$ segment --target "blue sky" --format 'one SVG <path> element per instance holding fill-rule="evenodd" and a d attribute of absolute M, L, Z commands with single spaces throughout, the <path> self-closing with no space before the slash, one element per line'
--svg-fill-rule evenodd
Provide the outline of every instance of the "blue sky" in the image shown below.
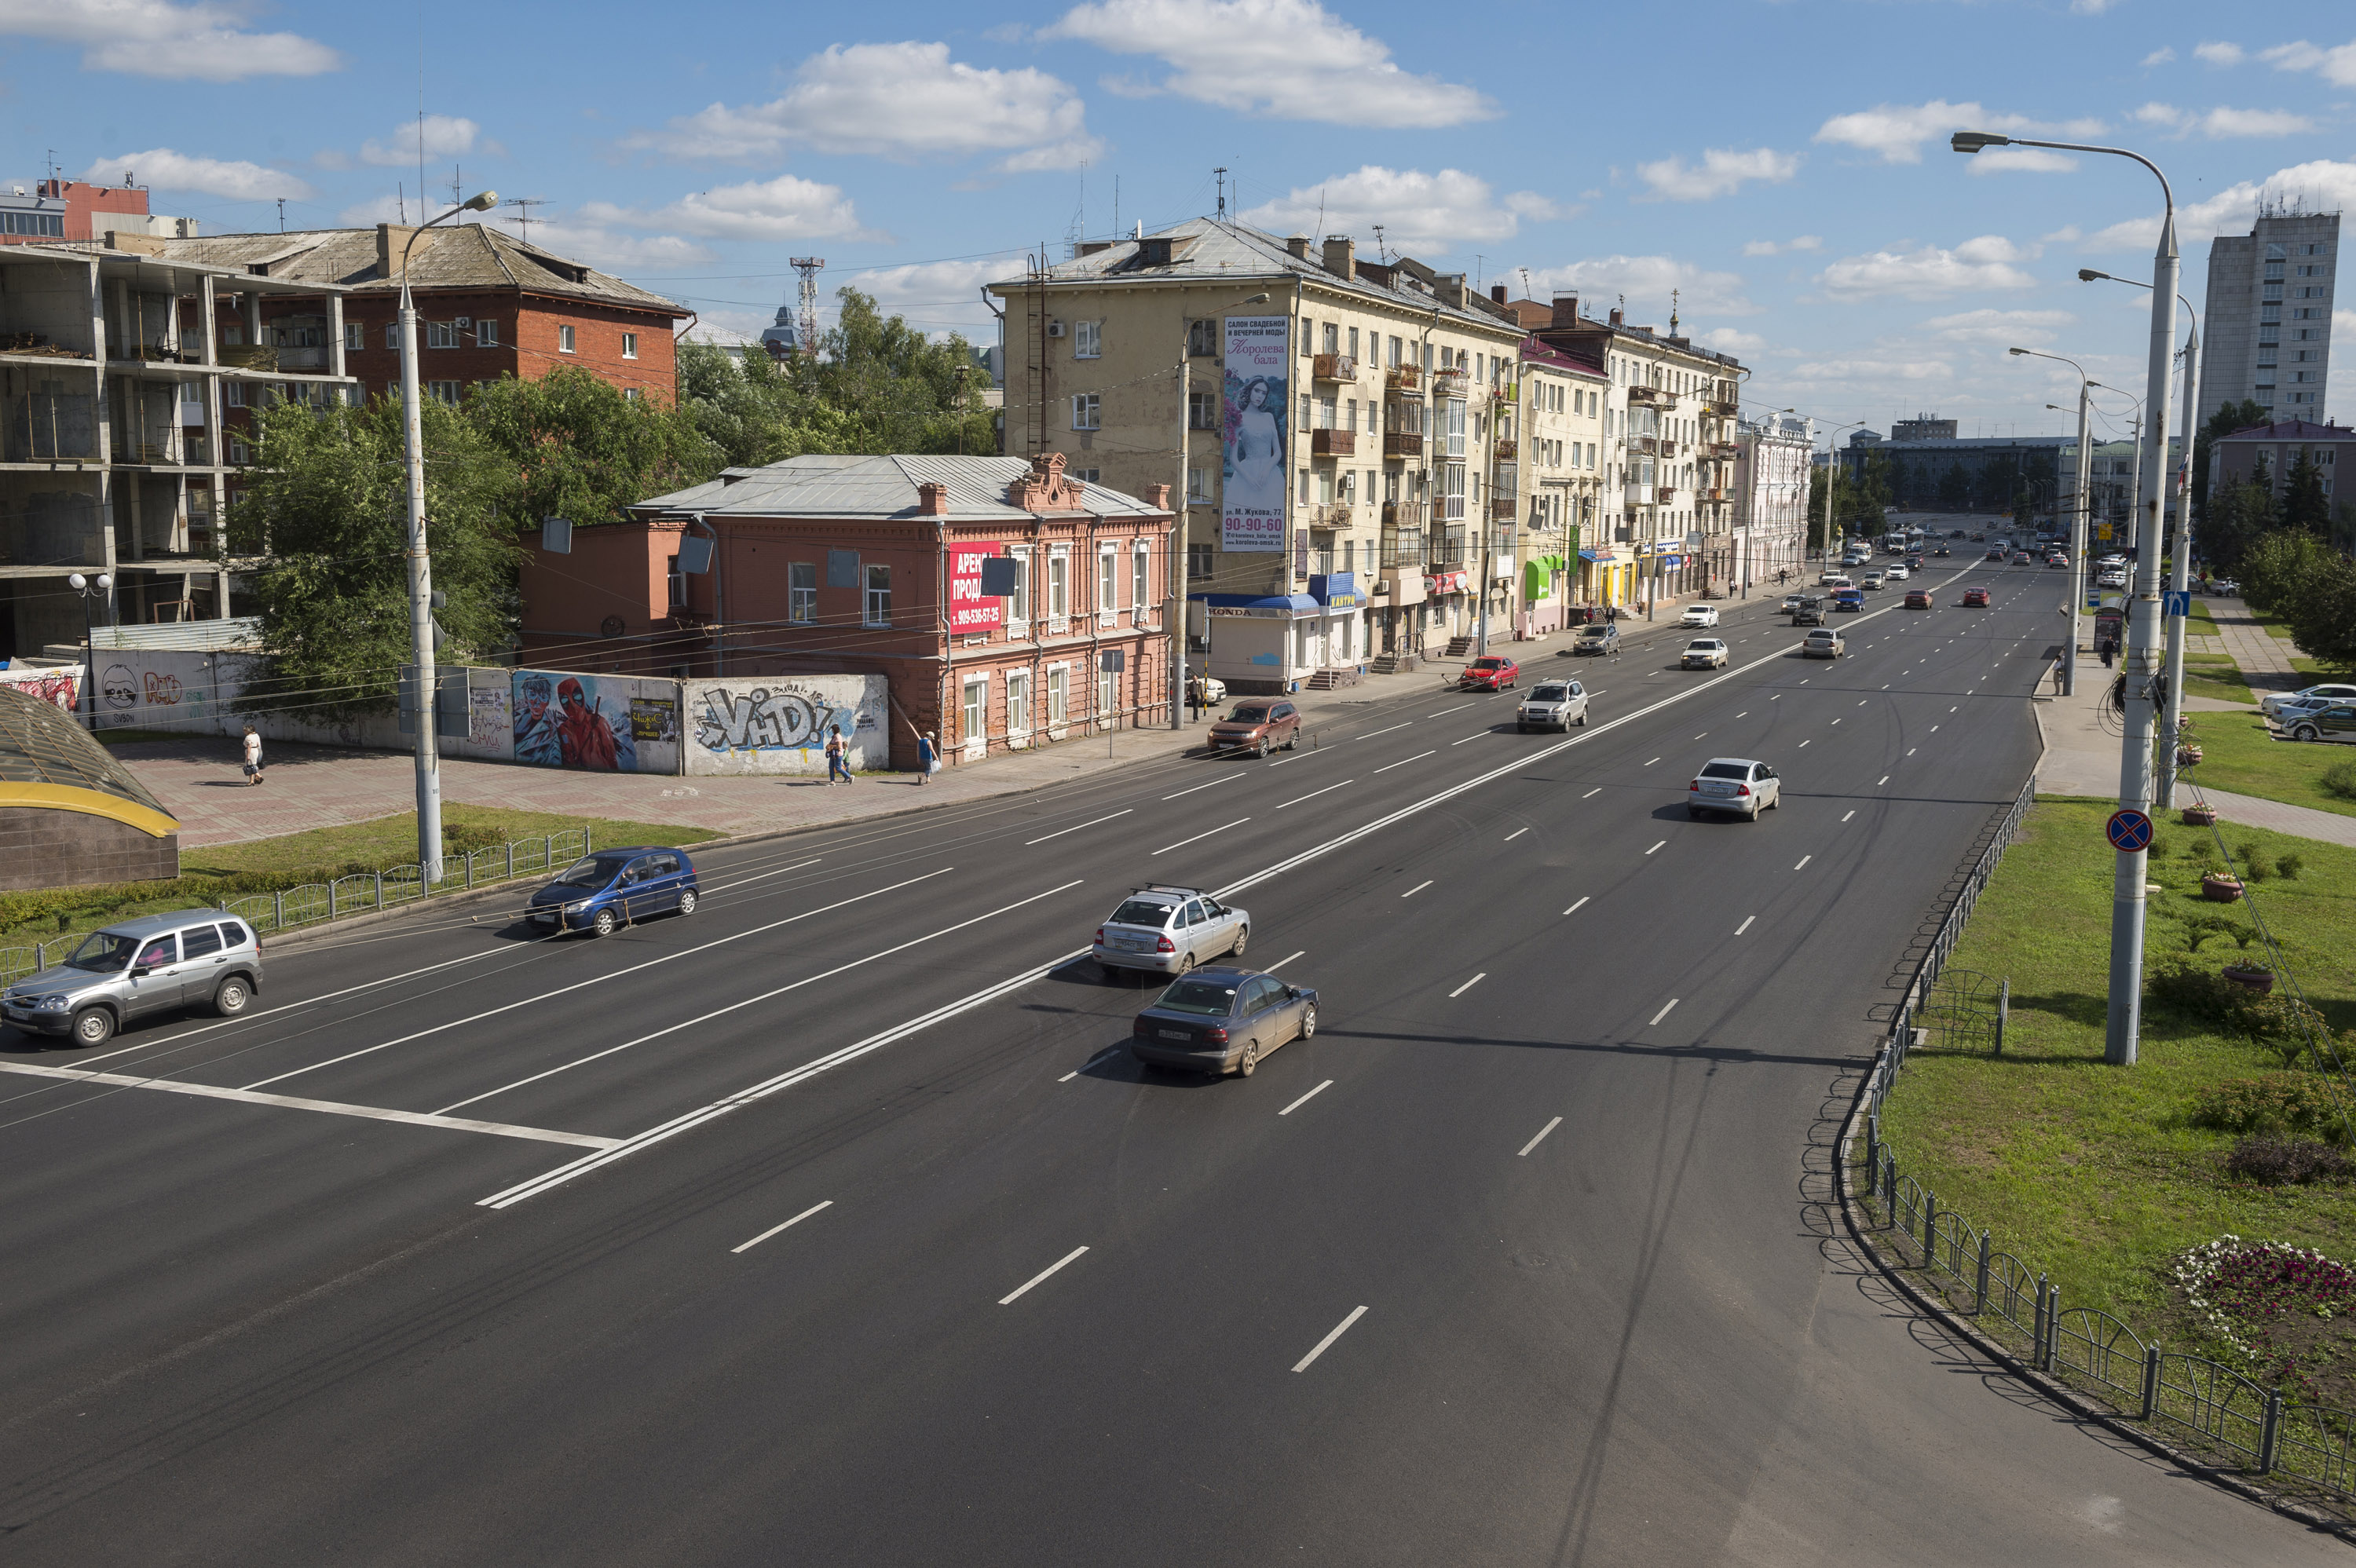
<path fill-rule="evenodd" d="M 757 332 L 791 285 L 788 255 L 823 254 L 828 289 L 852 282 L 929 328 L 988 335 L 977 285 L 1019 269 L 1022 251 L 1210 212 L 1215 165 L 1228 167 L 1231 209 L 1275 231 L 1343 232 L 1542 298 L 1562 287 L 1665 327 L 1674 287 L 1687 331 L 1755 365 L 1751 402 L 1876 425 L 1922 411 L 1961 419 L 1965 434 L 2060 430 L 2067 372 L 2005 356 L 2012 342 L 2072 355 L 2105 379 L 2139 387 L 2147 316 L 2141 291 L 2074 280 L 2082 265 L 2148 277 L 2158 187 L 2128 161 L 2019 151 L 1958 157 L 1944 144 L 1957 126 L 2134 146 L 2165 167 L 2176 187 L 2190 299 L 2201 302 L 2208 236 L 2245 228 L 2262 192 L 2330 209 L 2356 204 L 2356 25 L 2340 6 L 2286 10 L 2147 0 L 1699 0 L 1682 5 L 1443 7 L 1302 0 L 1097 0 L 1082 5 L 778 8 L 732 4 L 343 6 L 123 0 L 0 0 L 11 179 L 27 184 L 46 167 L 150 185 L 155 208 L 230 231 L 286 227 L 373 221 L 417 208 L 421 60 L 426 183 L 445 205 L 455 163 L 468 187 L 540 199 L 531 237 L 688 303 L 720 331 Z"/>

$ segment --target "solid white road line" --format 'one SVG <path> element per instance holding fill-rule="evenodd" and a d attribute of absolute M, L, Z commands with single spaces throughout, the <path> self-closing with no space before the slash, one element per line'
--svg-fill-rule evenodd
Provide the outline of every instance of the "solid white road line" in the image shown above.
<path fill-rule="evenodd" d="M 1186 846 L 1250 820 L 1247 817 L 1237 819 L 1229 823 L 1152 851 L 1152 855 L 1157 856 Z"/>
<path fill-rule="evenodd" d="M 1506 836 L 1504 841 L 1510 842 L 1530 830 L 1526 827 L 1516 830 L 1513 833 Z"/>
<path fill-rule="evenodd" d="M 1804 748 L 1811 742 L 1806 739 L 1798 743 L 1800 748 Z"/>
<path fill-rule="evenodd" d="M 1566 915 L 1572 913 L 1590 901 L 1590 896 L 1583 896 L 1562 912 Z"/>
<path fill-rule="evenodd" d="M 1296 1373 L 1303 1371 L 1312 1363 L 1368 1310 L 1367 1306 L 1360 1305 L 1350 1313 L 1291 1369 Z"/>
<path fill-rule="evenodd" d="M 1484 731 L 1463 738 L 1458 741 L 1451 742 L 1451 747 L 1461 745 L 1485 737 L 1491 731 Z"/>
<path fill-rule="evenodd" d="M 999 1305 L 1007 1306 L 1086 1253 L 1090 1248 L 1080 1246 L 1007 1296 L 1000 1299 Z"/>
<path fill-rule="evenodd" d="M 833 968 L 711 1010 L 693 1018 L 596 1051 L 444 1107 L 441 1115 L 525 1086 L 805 987 L 964 929 L 1082 884 L 1076 879 L 985 913 L 845 963 Z"/>
<path fill-rule="evenodd" d="M 1235 780 L 1248 775 L 1238 772 L 1226 776 L 1188 788 L 1162 797 L 1163 801 L 1171 800 Z"/>
<path fill-rule="evenodd" d="M 1800 861 L 1794 867 L 1795 871 L 1803 869 L 1813 859 L 1812 855 L 1804 855 Z"/>
<path fill-rule="evenodd" d="M 1458 997 L 1485 977 L 1485 972 L 1479 973 L 1450 993 L 1449 997 L 1451 1000 Z"/>
<path fill-rule="evenodd" d="M 1655 852 L 1665 845 L 1666 841 L 1663 840 L 1658 842 L 1654 846 L 1644 853 L 1648 856 Z"/>
<path fill-rule="evenodd" d="M 1436 748 L 1373 770 L 1376 774 L 1436 754 Z"/>
<path fill-rule="evenodd" d="M 1301 1096 L 1279 1113 L 1280 1116 L 1287 1115 L 1331 1085 L 1334 1081 L 1328 1079 Z"/>
<path fill-rule="evenodd" d="M 1649 760 L 1643 765 L 1647 766 L 1653 765 L 1661 760 L 1661 756 L 1657 756 Z"/>
<path fill-rule="evenodd" d="M 1402 899 L 1411 897 L 1421 891 L 1432 885 L 1434 880 L 1428 880 L 1399 895 Z"/>
<path fill-rule="evenodd" d="M 16 1063 L 0 1063 L 0 1072 L 123 1088 L 141 1088 L 259 1105 L 295 1109 L 468 1132 L 571 1145 L 602 1150 L 618 1147 L 624 1140 L 514 1125 L 275 1094 L 181 1081 Z"/>
<path fill-rule="evenodd" d="M 940 869 L 692 947 L 498 1007 L 244 1085 L 244 1089 L 256 1089 L 412 1041 L 538 1004 L 589 987 L 614 980 L 900 890 L 952 871 L 954 867 Z"/>
<path fill-rule="evenodd" d="M 833 1200 L 824 1200 L 732 1249 L 732 1253 L 740 1254 L 832 1205 Z"/>
<path fill-rule="evenodd" d="M 1734 934 L 1740 936 L 1745 933 L 1757 918 L 1755 914 L 1748 917 L 1735 929 Z"/>
<path fill-rule="evenodd" d="M 1656 1027 L 1677 1004 L 1678 998 L 1672 998 L 1659 1012 L 1655 1015 L 1646 1027 Z"/>
<path fill-rule="evenodd" d="M 1324 787 L 1280 804 L 1274 808 L 1280 810 L 1345 786 L 1355 782 L 1355 779 L 1346 779 L 1334 784 Z"/>
<path fill-rule="evenodd" d="M 1285 957 L 1267 965 L 1263 971 L 1265 973 L 1272 972 L 1282 965 L 1305 955 L 1305 949 L 1292 953 Z"/>
<path fill-rule="evenodd" d="M 1518 1151 L 1517 1157 L 1525 1157 L 1559 1125 L 1563 1119 L 1559 1115 L 1553 1118 Z"/>
<path fill-rule="evenodd" d="M 1024 847 L 1031 847 L 1100 823 L 1130 815 L 1133 808 L 1129 808 L 1025 842 Z"/>

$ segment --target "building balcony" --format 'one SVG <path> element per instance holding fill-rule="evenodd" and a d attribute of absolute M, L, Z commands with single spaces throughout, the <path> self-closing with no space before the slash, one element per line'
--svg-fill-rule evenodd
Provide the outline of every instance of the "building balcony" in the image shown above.
<path fill-rule="evenodd" d="M 1739 459 L 1741 451 L 1739 443 L 1715 443 L 1710 444 L 1710 454 L 1713 458 L 1730 461 Z"/>
<path fill-rule="evenodd" d="M 1312 455 L 1337 457 L 1355 455 L 1356 432 L 1325 429 L 1313 431 L 1312 434 Z"/>
<path fill-rule="evenodd" d="M 1435 396 L 1462 400 L 1469 397 L 1469 374 L 1464 370 L 1451 368 L 1433 373 L 1432 389 Z"/>
<path fill-rule="evenodd" d="M 1512 438 L 1499 438 L 1494 444 L 1494 454 L 1497 459 L 1509 462 L 1517 457 L 1517 442 Z"/>
<path fill-rule="evenodd" d="M 1490 503 L 1490 515 L 1492 519 L 1511 522 L 1516 518 L 1518 504 L 1516 499 L 1510 496 L 1500 496 L 1493 495 Z"/>
<path fill-rule="evenodd" d="M 1383 435 L 1383 453 L 1386 458 L 1420 457 L 1424 452 L 1425 439 L 1421 433 L 1411 432 L 1388 432 Z"/>
<path fill-rule="evenodd" d="M 1518 402 L 1518 383 L 1508 381 L 1500 386 L 1494 391 L 1494 400 L 1500 404 L 1515 404 Z"/>
<path fill-rule="evenodd" d="M 1427 539 L 1425 563 L 1429 567 L 1447 569 L 1464 566 L 1468 558 L 1468 543 L 1462 532 L 1454 532 Z"/>
<path fill-rule="evenodd" d="M 1654 505 L 1654 487 L 1647 485 L 1629 484 L 1623 486 L 1623 504 L 1629 507 Z"/>
<path fill-rule="evenodd" d="M 1386 388 L 1393 393 L 1419 393 L 1423 386 L 1423 373 L 1420 367 L 1413 365 L 1402 365 L 1390 368 L 1385 374 Z"/>
<path fill-rule="evenodd" d="M 1385 529 L 1398 528 L 1420 530 L 1427 519 L 1429 508 L 1427 503 L 1416 501 L 1387 501 L 1381 504 L 1380 516 Z"/>
<path fill-rule="evenodd" d="M 1714 399 L 1704 402 L 1703 409 L 1705 412 L 1713 416 L 1724 418 L 1738 418 L 1740 413 L 1739 403 L 1731 399 Z"/>
<path fill-rule="evenodd" d="M 1654 454 L 1659 452 L 1662 443 L 1657 438 L 1651 436 L 1631 436 L 1626 438 L 1627 450 L 1633 453 Z"/>
<path fill-rule="evenodd" d="M 1313 379 L 1320 381 L 1354 382 L 1358 379 L 1358 366 L 1355 356 L 1336 353 L 1325 353 L 1314 356 L 1312 363 Z"/>
<path fill-rule="evenodd" d="M 1308 526 L 1313 529 L 1328 530 L 1352 527 L 1355 510 L 1354 503 L 1344 500 L 1312 504 L 1308 508 Z"/>
<path fill-rule="evenodd" d="M 1673 399 L 1661 389 L 1637 383 L 1625 388 L 1626 401 L 1631 405 L 1659 405 L 1675 402 Z"/>
<path fill-rule="evenodd" d="M 1677 487 L 1674 485 L 1661 485 L 1656 488 L 1657 504 L 1665 505 L 1672 504 L 1677 494 Z"/>

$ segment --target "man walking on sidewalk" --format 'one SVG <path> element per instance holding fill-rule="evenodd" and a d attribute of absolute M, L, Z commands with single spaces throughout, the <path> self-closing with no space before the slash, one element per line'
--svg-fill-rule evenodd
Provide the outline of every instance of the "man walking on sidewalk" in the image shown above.
<path fill-rule="evenodd" d="M 243 757 L 242 769 L 248 786 L 260 785 L 263 781 L 262 740 L 250 721 L 244 726 L 242 741 Z"/>
<path fill-rule="evenodd" d="M 829 768 L 829 784 L 834 784 L 839 774 L 842 783 L 855 782 L 847 764 L 846 747 L 839 728 L 831 729 L 825 749 Z"/>
<path fill-rule="evenodd" d="M 937 751 L 933 733 L 928 731 L 920 737 L 917 749 L 918 778 L 916 782 L 920 784 L 927 784 L 937 764 Z"/>

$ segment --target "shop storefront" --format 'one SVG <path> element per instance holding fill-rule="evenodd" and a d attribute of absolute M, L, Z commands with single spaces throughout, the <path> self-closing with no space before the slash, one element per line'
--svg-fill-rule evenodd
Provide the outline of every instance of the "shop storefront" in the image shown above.
<path fill-rule="evenodd" d="M 1370 628 L 1363 613 L 1366 599 L 1357 589 L 1355 573 L 1343 572 L 1311 576 L 1308 595 L 1320 608 L 1319 633 L 1323 646 L 1322 662 L 1316 667 L 1359 667 L 1374 656 L 1365 635 Z"/>
<path fill-rule="evenodd" d="M 1633 603 L 1633 564 L 1627 552 L 1609 545 L 1579 550 L 1578 601 L 1586 605 L 1626 606 Z"/>
<path fill-rule="evenodd" d="M 1557 554 L 1539 554 L 1522 562 L 1522 603 L 1518 624 L 1522 637 L 1534 637 L 1562 629 L 1567 621 L 1567 597 L 1573 579 L 1569 558 Z"/>
<path fill-rule="evenodd" d="M 1289 692 L 1327 662 L 1326 609 L 1307 594 L 1274 595 L 1197 594 L 1191 599 L 1203 606 L 1208 635 L 1207 673 L 1237 694 L 1272 695 Z M 1346 640 L 1351 613 L 1344 613 L 1342 634 Z"/>
<path fill-rule="evenodd" d="M 1428 573 L 1424 579 L 1424 626 L 1428 641 L 1440 645 L 1456 636 L 1469 635 L 1471 577 L 1467 571 L 1452 570 Z"/>

